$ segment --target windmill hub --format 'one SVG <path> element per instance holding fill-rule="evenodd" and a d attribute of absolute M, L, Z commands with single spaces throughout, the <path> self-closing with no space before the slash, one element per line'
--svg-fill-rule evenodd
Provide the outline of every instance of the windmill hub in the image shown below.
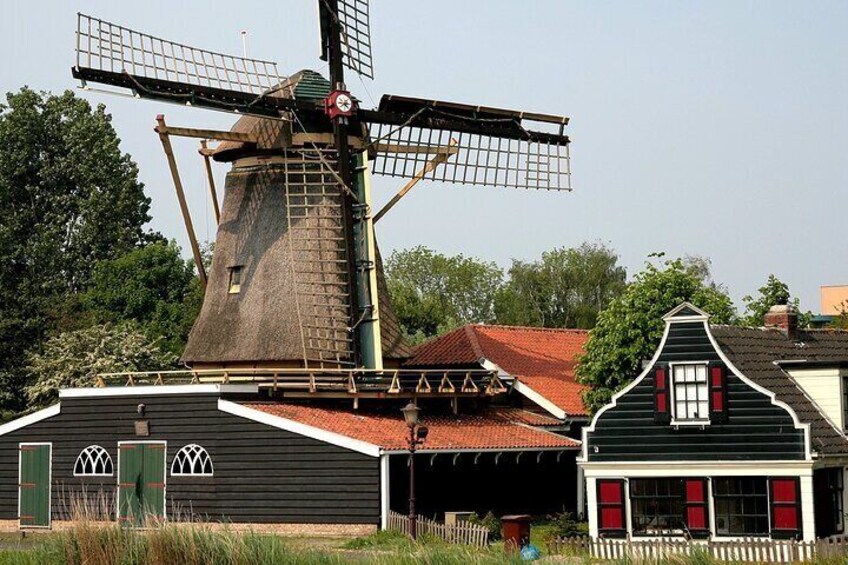
<path fill-rule="evenodd" d="M 333 120 L 339 117 L 348 117 L 352 116 L 356 109 L 355 103 L 349 91 L 341 90 L 335 90 L 325 99 L 324 106 L 326 114 Z"/>

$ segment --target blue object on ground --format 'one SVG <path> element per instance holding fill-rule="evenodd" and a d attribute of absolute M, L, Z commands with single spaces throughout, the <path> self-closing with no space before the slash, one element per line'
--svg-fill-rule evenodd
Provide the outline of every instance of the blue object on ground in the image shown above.
<path fill-rule="evenodd" d="M 540 558 L 541 554 L 538 548 L 531 544 L 528 544 L 521 549 L 520 554 L 522 560 L 527 561 L 532 561 Z"/>

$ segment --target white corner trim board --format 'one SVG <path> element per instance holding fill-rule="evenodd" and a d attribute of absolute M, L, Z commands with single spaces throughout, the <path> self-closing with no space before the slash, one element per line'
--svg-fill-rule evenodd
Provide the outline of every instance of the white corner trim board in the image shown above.
<path fill-rule="evenodd" d="M 354 451 L 373 457 L 379 457 L 381 453 L 379 446 L 292 420 L 250 408 L 234 402 L 218 399 L 218 409 L 223 412 L 244 418 L 340 447 Z"/>
<path fill-rule="evenodd" d="M 117 397 L 122 396 L 147 396 L 189 394 L 245 393 L 249 394 L 258 392 L 258 385 L 254 384 L 190 384 L 186 385 L 155 385 L 116 387 L 99 387 L 62 389 L 58 392 L 60 398 Z"/>
<path fill-rule="evenodd" d="M 16 419 L 0 426 L 0 436 L 7 434 L 27 426 L 60 414 L 60 402 L 49 407 Z"/>

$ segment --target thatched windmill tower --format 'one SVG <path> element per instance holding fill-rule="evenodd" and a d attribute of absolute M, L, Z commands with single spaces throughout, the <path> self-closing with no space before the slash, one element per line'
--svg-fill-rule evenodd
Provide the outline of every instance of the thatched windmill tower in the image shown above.
<path fill-rule="evenodd" d="M 136 96 L 243 114 L 230 133 L 168 127 L 161 118 L 158 130 L 168 156 L 199 270 L 204 274 L 168 137 L 175 134 L 223 141 L 204 155 L 231 164 L 205 300 L 183 358 L 194 367 L 259 366 L 381 370 L 408 355 L 390 307 L 373 230 L 374 223 L 421 179 L 474 185 L 571 190 L 566 117 L 388 95 L 384 95 L 377 109 L 363 110 L 344 84 L 344 67 L 371 78 L 372 72 L 367 0 L 319 0 L 323 58 L 329 62 L 330 81 L 308 70 L 283 78 L 274 63 L 218 54 L 163 40 L 87 16 L 79 15 L 77 62 L 72 73 L 85 84 L 95 82 L 128 89 Z M 410 179 L 384 209 L 375 214 L 371 207 L 370 173 Z M 529 122 L 544 125 L 549 132 L 526 129 Z"/>

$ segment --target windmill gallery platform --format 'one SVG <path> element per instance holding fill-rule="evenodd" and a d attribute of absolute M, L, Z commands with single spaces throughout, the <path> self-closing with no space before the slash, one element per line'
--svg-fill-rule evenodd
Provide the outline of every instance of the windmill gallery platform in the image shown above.
<path fill-rule="evenodd" d="M 106 375 L 97 387 L 62 390 L 57 404 L 0 427 L 0 517 L 6 529 L 52 527 L 70 519 L 82 509 L 99 520 L 129 521 L 137 511 L 172 521 L 218 521 L 295 533 L 362 533 L 385 525 L 389 510 L 406 512 L 408 492 L 408 431 L 400 410 L 409 397 L 417 397 L 429 434 L 416 453 L 418 509 L 422 515 L 442 517 L 445 511 L 550 513 L 578 508 L 578 486 L 575 460 L 580 444 L 575 438 L 587 419 L 573 375 L 574 357 L 586 342 L 586 332 L 474 325 L 461 328 L 422 346 L 406 364 L 418 366 L 382 372 L 240 369 Z M 442 370 L 425 369 L 427 363 L 439 363 Z"/>

